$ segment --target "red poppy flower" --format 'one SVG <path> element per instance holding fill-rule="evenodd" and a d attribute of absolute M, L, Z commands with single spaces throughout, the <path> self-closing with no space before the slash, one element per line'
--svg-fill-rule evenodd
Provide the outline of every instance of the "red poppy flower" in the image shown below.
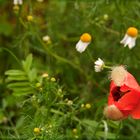
<path fill-rule="evenodd" d="M 135 79 L 130 73 L 126 71 L 126 75 L 124 79 L 121 84 L 122 85 L 117 86 L 113 80 L 111 82 L 110 87 L 110 91 L 108 99 L 108 107 L 113 105 L 114 106 L 120 111 L 124 118 L 128 117 L 129 115 L 133 117 L 132 118 L 136 119 L 140 119 L 140 87 Z M 117 120 L 116 118 L 115 120 Z M 115 114 L 114 115 L 115 117 Z"/>

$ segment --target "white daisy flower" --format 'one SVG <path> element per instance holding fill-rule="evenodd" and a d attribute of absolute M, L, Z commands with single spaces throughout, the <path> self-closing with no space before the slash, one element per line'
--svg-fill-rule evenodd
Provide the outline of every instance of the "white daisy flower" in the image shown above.
<path fill-rule="evenodd" d="M 104 61 L 99 58 L 97 58 L 99 59 L 94 62 L 95 66 L 94 65 L 95 71 L 95 72 L 99 72 L 102 71 L 104 66 L 105 66 Z"/>
<path fill-rule="evenodd" d="M 91 35 L 87 33 L 85 33 L 81 35 L 80 39 L 76 45 L 76 50 L 81 53 L 84 52 L 88 45 L 90 44 L 91 40 Z"/>
<path fill-rule="evenodd" d="M 120 43 L 125 45 L 124 46 L 125 48 L 128 44 L 129 49 L 131 49 L 135 46 L 136 42 L 136 39 L 138 35 L 138 30 L 134 27 L 129 27 L 124 37 L 121 41 Z"/>
<path fill-rule="evenodd" d="M 22 5 L 23 3 L 23 1 L 21 0 L 14 0 L 13 3 L 15 5 Z"/>

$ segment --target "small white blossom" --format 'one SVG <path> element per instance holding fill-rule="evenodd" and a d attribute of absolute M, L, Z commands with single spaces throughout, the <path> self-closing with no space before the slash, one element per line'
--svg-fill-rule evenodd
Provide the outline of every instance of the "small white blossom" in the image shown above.
<path fill-rule="evenodd" d="M 99 57 L 98 60 L 97 60 L 94 62 L 95 66 L 94 65 L 95 71 L 96 72 L 101 72 L 99 71 L 103 70 L 104 64 L 105 66 L 103 59 L 102 61 Z"/>
<path fill-rule="evenodd" d="M 76 45 L 76 50 L 81 53 L 84 52 L 88 45 L 90 44 L 91 40 L 91 35 L 87 33 L 86 33 L 82 34 L 82 36 L 80 38 L 80 39 Z"/>
<path fill-rule="evenodd" d="M 42 39 L 45 43 L 46 42 L 50 41 L 50 36 L 46 35 L 47 36 L 43 36 Z"/>
<path fill-rule="evenodd" d="M 15 5 L 22 5 L 23 3 L 23 1 L 21 0 L 14 0 L 13 3 Z"/>
<path fill-rule="evenodd" d="M 138 33 L 138 30 L 134 27 L 129 27 L 124 37 L 120 42 L 122 45 L 123 43 L 125 48 L 128 44 L 129 49 L 131 49 L 135 46 Z"/>

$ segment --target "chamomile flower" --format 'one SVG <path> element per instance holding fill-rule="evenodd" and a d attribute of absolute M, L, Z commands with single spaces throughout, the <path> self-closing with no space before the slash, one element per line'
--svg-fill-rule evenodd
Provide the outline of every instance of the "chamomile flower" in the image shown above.
<path fill-rule="evenodd" d="M 13 3 L 15 5 L 22 5 L 23 3 L 23 1 L 21 0 L 14 0 Z"/>
<path fill-rule="evenodd" d="M 102 71 L 105 65 L 103 60 L 99 58 L 97 58 L 99 59 L 94 62 L 95 66 L 94 65 L 95 71 L 95 72 L 99 72 Z"/>
<path fill-rule="evenodd" d="M 120 43 L 125 45 L 124 46 L 125 48 L 128 44 L 129 49 L 131 49 L 135 46 L 137 37 L 138 36 L 138 32 L 137 28 L 133 27 L 129 27 L 127 30 L 127 31 L 123 39 L 122 39 Z"/>
<path fill-rule="evenodd" d="M 88 45 L 90 44 L 91 40 L 91 35 L 89 33 L 85 33 L 81 35 L 80 39 L 76 45 L 76 50 L 81 53 L 84 52 Z"/>

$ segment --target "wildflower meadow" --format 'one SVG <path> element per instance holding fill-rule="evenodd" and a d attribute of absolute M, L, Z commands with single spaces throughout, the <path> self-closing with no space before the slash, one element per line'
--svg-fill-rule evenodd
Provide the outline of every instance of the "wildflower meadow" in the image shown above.
<path fill-rule="evenodd" d="M 140 0 L 0 0 L 0 85 L 0 140 L 140 140 L 140 49 L 140 37 L 139 33 L 140 27 Z"/>

